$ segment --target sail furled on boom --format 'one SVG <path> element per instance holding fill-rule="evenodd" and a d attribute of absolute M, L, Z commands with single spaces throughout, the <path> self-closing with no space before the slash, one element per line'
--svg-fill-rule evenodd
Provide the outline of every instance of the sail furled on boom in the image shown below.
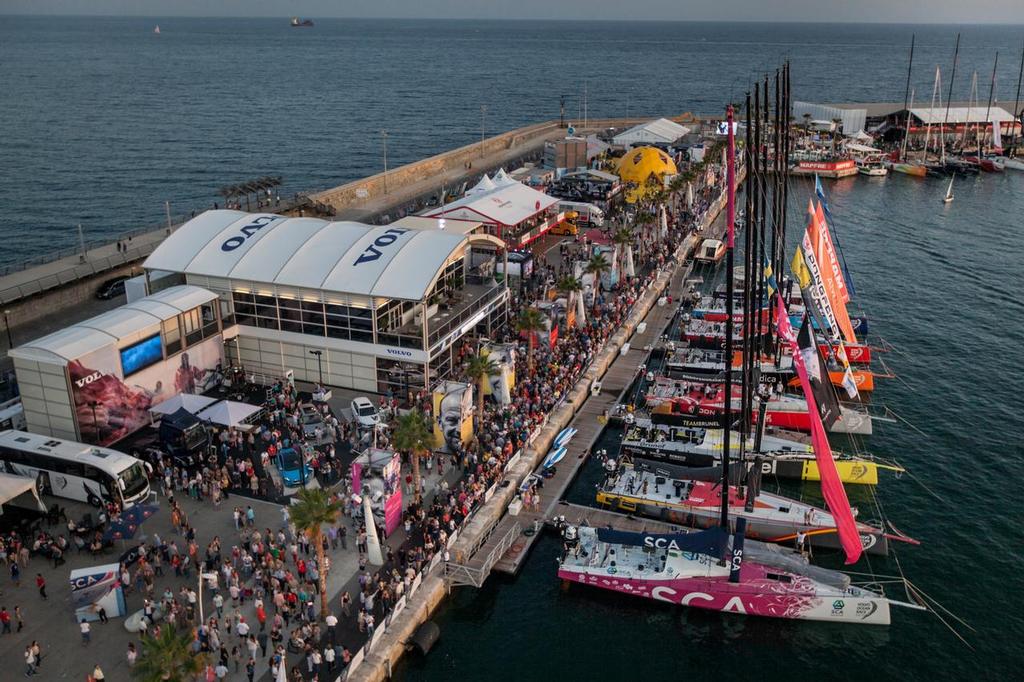
<path fill-rule="evenodd" d="M 845 490 L 839 477 L 822 420 L 818 416 L 819 412 L 804 355 L 799 346 L 796 333 L 790 324 L 786 307 L 781 295 L 776 295 L 779 337 L 790 347 L 794 363 L 808 406 L 811 428 L 811 437 L 822 486 L 823 497 L 836 523 L 838 537 L 846 555 L 846 563 L 851 564 L 859 560 L 862 550 L 861 540 Z M 805 321 L 804 327 L 809 326 L 809 321 Z"/>

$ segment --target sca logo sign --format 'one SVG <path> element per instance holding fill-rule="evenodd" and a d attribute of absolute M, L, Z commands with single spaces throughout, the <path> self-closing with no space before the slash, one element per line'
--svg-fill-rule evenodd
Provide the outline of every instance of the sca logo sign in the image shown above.
<path fill-rule="evenodd" d="M 355 261 L 353 265 L 357 265 L 378 260 L 382 254 L 381 248 L 389 246 L 395 242 L 401 234 L 409 231 L 408 229 L 398 228 L 390 228 L 373 241 Z"/>
<path fill-rule="evenodd" d="M 230 252 L 237 249 L 244 244 L 247 239 L 264 227 L 279 219 L 279 216 L 259 216 L 250 223 L 240 229 L 241 235 L 236 235 L 229 238 L 222 243 L 221 248 L 223 252 Z"/>

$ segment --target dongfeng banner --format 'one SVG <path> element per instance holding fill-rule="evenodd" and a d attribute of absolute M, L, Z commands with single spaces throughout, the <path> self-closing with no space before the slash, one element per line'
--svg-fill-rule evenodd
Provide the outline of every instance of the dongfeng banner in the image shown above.
<path fill-rule="evenodd" d="M 119 440 L 150 423 L 149 410 L 161 402 L 180 393 L 200 393 L 207 377 L 222 361 L 223 344 L 218 334 L 171 358 L 157 361 L 127 377 L 123 374 L 121 353 L 113 345 L 88 353 L 69 363 L 68 369 L 80 439 L 98 445 L 108 445 Z"/>

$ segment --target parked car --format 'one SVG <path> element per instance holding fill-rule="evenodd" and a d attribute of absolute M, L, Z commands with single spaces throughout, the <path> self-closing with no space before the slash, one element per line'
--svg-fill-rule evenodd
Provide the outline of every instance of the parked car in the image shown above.
<path fill-rule="evenodd" d="M 301 486 L 305 482 L 313 481 L 313 472 L 311 467 L 305 463 L 302 454 L 294 448 L 282 448 L 275 457 L 275 464 L 286 486 L 293 487 Z"/>
<path fill-rule="evenodd" d="M 125 294 L 125 283 L 130 277 L 126 275 L 122 275 L 107 280 L 103 282 L 96 292 L 95 297 L 101 300 L 109 300 Z"/>
<path fill-rule="evenodd" d="M 369 399 L 365 397 L 356 397 L 351 403 L 352 418 L 360 427 L 369 429 L 374 427 L 380 422 L 380 418 L 377 409 Z"/>
<path fill-rule="evenodd" d="M 313 405 L 305 404 L 300 406 L 300 411 L 299 420 L 302 430 L 304 438 L 311 439 L 316 437 L 316 432 L 319 428 L 322 434 L 324 430 L 324 422 L 323 417 L 319 410 Z"/>

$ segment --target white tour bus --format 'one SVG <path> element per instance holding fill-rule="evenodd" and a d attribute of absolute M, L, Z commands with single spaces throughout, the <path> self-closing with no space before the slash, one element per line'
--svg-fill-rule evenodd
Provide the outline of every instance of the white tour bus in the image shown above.
<path fill-rule="evenodd" d="M 0 471 L 15 475 L 36 478 L 42 493 L 85 502 L 98 507 L 103 502 L 112 500 L 120 502 L 123 509 L 144 501 L 151 495 L 147 472 L 148 466 L 140 460 L 115 450 L 14 430 L 0 431 Z"/>

